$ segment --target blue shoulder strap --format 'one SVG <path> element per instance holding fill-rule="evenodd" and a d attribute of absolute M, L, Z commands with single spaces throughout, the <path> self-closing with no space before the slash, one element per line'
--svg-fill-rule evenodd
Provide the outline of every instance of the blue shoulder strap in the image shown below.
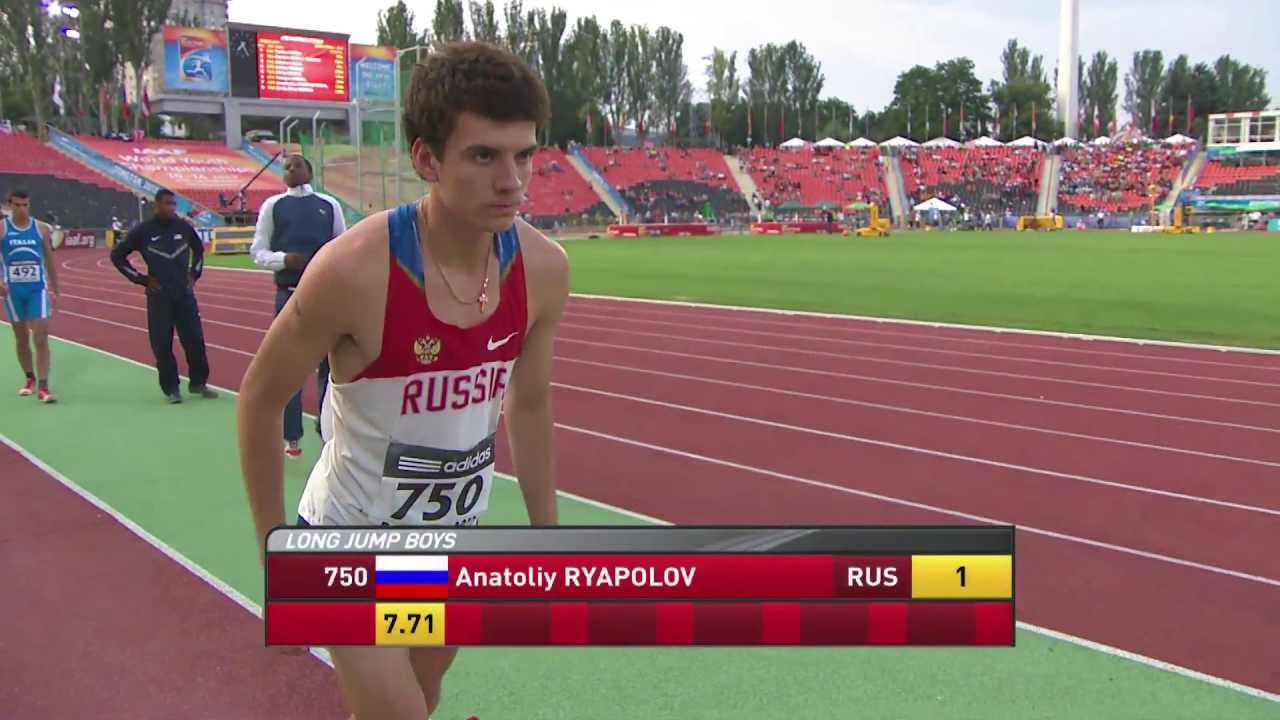
<path fill-rule="evenodd" d="M 390 213 L 388 221 L 388 230 L 391 256 L 393 261 L 398 263 L 420 287 L 424 284 L 424 276 L 421 252 L 418 240 L 417 215 L 417 205 L 413 201 L 401 205 Z"/>

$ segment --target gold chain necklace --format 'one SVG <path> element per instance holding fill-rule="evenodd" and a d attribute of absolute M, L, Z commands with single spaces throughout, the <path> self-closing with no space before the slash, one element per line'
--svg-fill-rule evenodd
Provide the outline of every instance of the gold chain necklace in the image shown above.
<path fill-rule="evenodd" d="M 474 300 L 464 300 L 457 292 L 452 285 L 444 271 L 443 266 L 437 264 L 437 269 L 446 287 L 457 302 L 463 305 L 478 304 L 480 312 L 484 314 L 488 300 L 487 290 L 489 283 L 489 270 L 492 260 L 493 253 L 490 249 L 486 254 L 486 261 L 481 289 Z M 429 230 L 424 202 L 425 198 L 419 204 L 419 212 Z"/>

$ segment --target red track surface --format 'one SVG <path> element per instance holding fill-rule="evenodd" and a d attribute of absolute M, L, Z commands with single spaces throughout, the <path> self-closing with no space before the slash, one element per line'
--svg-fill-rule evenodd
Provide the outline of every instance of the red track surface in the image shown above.
<path fill-rule="evenodd" d="M 951 523 L 990 520 L 1018 524 L 1018 619 L 1266 690 L 1280 693 L 1280 644 L 1262 641 L 1280 631 L 1280 383 L 1280 356 L 739 311 L 573 298 L 558 341 L 555 397 L 562 488 L 677 523 Z M 117 275 L 100 252 L 63 253 L 63 292 L 53 332 L 150 364 L 142 293 Z M 210 269 L 198 288 L 215 383 L 235 389 L 271 318 L 273 290 L 269 276 Z M 306 403 L 314 411 L 313 383 L 307 383 Z"/>
<path fill-rule="evenodd" d="M 8 623 L 0 636 L 0 718 L 96 718 L 205 717 L 214 718 L 347 717 L 330 669 L 310 656 L 262 652 L 261 621 L 126 529 L 111 517 L 76 496 L 6 445 L 0 445 L 0 467 L 4 468 L 0 509 L 0 564 L 7 579 L 22 579 L 23 591 L 0 591 L 0 616 L 23 621 Z M 110 623 L 87 620 L 110 617 Z"/>

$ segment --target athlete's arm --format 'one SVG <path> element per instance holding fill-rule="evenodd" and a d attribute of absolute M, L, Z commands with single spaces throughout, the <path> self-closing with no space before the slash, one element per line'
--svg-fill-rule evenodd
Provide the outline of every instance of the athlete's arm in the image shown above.
<path fill-rule="evenodd" d="M 48 285 L 50 293 L 56 298 L 60 293 L 56 267 L 56 263 L 53 256 L 54 250 L 51 237 L 52 231 L 49 225 L 42 223 L 38 225 L 44 245 L 44 264 L 48 279 Z"/>
<path fill-rule="evenodd" d="M 534 231 L 527 242 L 522 236 L 522 250 L 525 254 L 531 310 L 537 315 L 525 339 L 523 351 L 514 368 L 506 399 L 507 426 L 513 461 L 531 525 L 552 525 L 558 522 L 556 502 L 554 430 L 551 402 L 551 375 L 554 337 L 568 295 L 569 279 L 568 262 L 561 248 Z"/>
<path fill-rule="evenodd" d="M 122 240 L 118 240 L 113 247 L 110 254 L 111 262 L 124 277 L 133 283 L 146 286 L 148 280 L 147 276 L 137 270 L 128 260 L 128 256 L 140 248 L 142 234 L 140 225 L 134 227 Z"/>
<path fill-rule="evenodd" d="M 201 277 L 204 265 L 203 260 L 204 250 L 203 243 L 198 233 L 190 223 L 186 223 L 186 239 L 191 251 L 191 266 L 189 269 L 190 280 L 192 284 Z"/>
<path fill-rule="evenodd" d="M 370 260 L 360 264 L 358 238 L 348 237 L 328 245 L 320 251 L 282 312 L 275 318 L 243 377 L 237 408 L 239 446 L 243 476 L 260 549 L 264 547 L 266 535 L 273 528 L 286 522 L 283 494 L 282 414 L 286 405 L 319 364 L 322 358 L 346 339 L 354 342 L 359 314 L 368 306 L 366 299 L 375 293 L 368 288 Z M 377 276 L 385 275 L 385 260 L 377 266 Z"/>
<path fill-rule="evenodd" d="M 255 264 L 272 271 L 279 271 L 285 267 L 285 252 L 274 252 L 270 250 L 271 237 L 273 233 L 273 211 L 274 205 L 279 196 L 274 196 L 267 199 L 260 208 L 255 230 L 254 240 L 251 245 L 250 252 Z"/>

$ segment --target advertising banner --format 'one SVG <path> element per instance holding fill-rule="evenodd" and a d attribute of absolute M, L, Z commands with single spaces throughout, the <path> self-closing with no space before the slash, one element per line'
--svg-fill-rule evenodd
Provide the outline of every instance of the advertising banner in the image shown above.
<path fill-rule="evenodd" d="M 350 76 L 352 80 L 352 97 L 357 100 L 377 102 L 393 102 L 395 98 L 395 61 L 397 49 L 393 47 L 371 46 L 352 43 L 350 47 Z"/>
<path fill-rule="evenodd" d="M 225 33 L 208 29 L 167 26 L 163 27 L 164 58 L 164 80 L 166 89 L 194 92 L 225 93 L 229 91 L 227 44 Z"/>

